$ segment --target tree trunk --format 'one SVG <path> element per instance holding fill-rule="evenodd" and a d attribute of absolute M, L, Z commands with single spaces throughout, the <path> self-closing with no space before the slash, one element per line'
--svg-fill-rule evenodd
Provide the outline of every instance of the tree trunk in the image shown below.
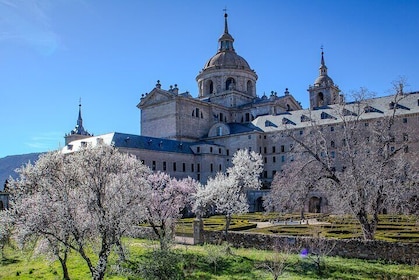
<path fill-rule="evenodd" d="M 300 215 L 301 220 L 305 220 L 305 215 L 303 214 L 305 214 L 304 210 L 304 206 L 301 208 Z"/>
<path fill-rule="evenodd" d="M 227 215 L 225 216 L 226 220 L 225 230 L 224 233 L 225 237 L 225 241 L 228 241 L 228 230 L 230 226 L 231 222 L 231 215 Z"/>
<path fill-rule="evenodd" d="M 117 250 L 119 258 L 119 262 L 122 263 L 126 261 L 126 258 L 123 246 L 121 241 L 122 240 L 118 238 L 116 242 Z"/>
<path fill-rule="evenodd" d="M 107 262 L 110 251 L 109 246 L 106 244 L 102 249 L 99 255 L 99 259 L 97 264 L 93 271 L 92 275 L 92 279 L 95 280 L 100 280 L 104 279 L 105 273 L 107 266 Z"/>
<path fill-rule="evenodd" d="M 70 280 L 68 269 L 67 264 L 66 266 L 66 261 L 67 257 L 66 256 L 63 258 L 59 257 L 58 259 L 59 259 L 62 269 L 63 275 L 63 280 Z"/>
<path fill-rule="evenodd" d="M 374 240 L 375 236 L 375 232 L 377 227 L 378 221 L 378 215 L 373 214 L 373 221 L 369 222 L 367 213 L 364 209 L 360 209 L 356 215 L 358 220 L 361 225 L 362 230 L 363 234 L 364 240 Z"/>

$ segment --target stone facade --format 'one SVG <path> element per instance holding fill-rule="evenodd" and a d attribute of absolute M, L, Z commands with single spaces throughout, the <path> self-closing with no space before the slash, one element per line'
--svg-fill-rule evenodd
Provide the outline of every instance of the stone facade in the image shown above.
<path fill-rule="evenodd" d="M 85 131 L 82 125 L 80 109 L 76 128 L 66 138 L 66 145 L 62 152 L 71 152 L 85 145 L 95 145 L 100 142 L 116 146 L 122 151 L 134 154 L 152 169 L 166 172 L 173 176 L 181 178 L 189 176 L 204 183 L 209 177 L 227 169 L 235 152 L 240 149 L 246 149 L 260 153 L 264 160 L 264 169 L 261 175 L 264 190 L 268 189 L 276 173 L 281 171 L 286 164 L 297 159 L 293 150 L 296 143 L 286 135 L 290 132 L 301 137 L 307 137 L 313 121 L 332 140 L 328 143 L 331 153 L 337 153 L 342 146 L 338 131 L 342 128 L 342 112 L 350 111 L 353 104 L 345 104 L 339 88 L 328 74 L 323 51 L 320 60 L 319 75 L 308 89 L 310 101 L 310 109 L 303 109 L 300 104 L 287 89 L 282 95 L 272 92 L 268 95 L 257 96 L 256 84 L 258 76 L 245 59 L 237 54 L 233 46 L 234 38 L 228 33 L 227 16 L 226 14 L 224 32 L 218 41 L 219 48 L 216 54 L 210 58 L 196 77 L 198 88 L 198 97 L 194 98 L 189 92 L 181 92 L 176 84 L 165 90 L 159 80 L 150 92 L 142 96 L 137 106 L 141 112 L 141 136 L 116 133 L 93 137 Z M 395 106 L 391 96 L 368 99 L 361 117 L 367 131 L 373 125 L 380 123 L 382 119 L 394 113 L 397 117 L 394 145 L 404 144 L 406 157 L 417 159 L 419 127 L 419 92 L 404 93 L 400 102 Z M 327 212 L 327 198 L 324 194 L 313 193 L 305 209 L 310 212 Z M 249 194 L 252 211 L 261 210 L 261 198 L 265 192 L 256 191 Z M 335 169 L 343 168 L 343 164 L 337 156 Z"/>

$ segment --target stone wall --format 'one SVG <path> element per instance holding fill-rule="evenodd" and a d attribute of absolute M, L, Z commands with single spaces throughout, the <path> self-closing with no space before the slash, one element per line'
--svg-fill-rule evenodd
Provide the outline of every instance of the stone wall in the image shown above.
<path fill-rule="evenodd" d="M 338 239 L 331 239 L 304 237 L 282 236 L 253 233 L 236 232 L 230 231 L 228 236 L 228 240 L 234 247 L 243 248 L 253 248 L 263 250 L 271 250 L 275 248 L 285 249 L 289 252 L 299 253 L 304 248 L 311 252 L 331 256 L 338 256 L 348 258 L 354 258 L 370 260 L 381 260 L 412 265 L 419 264 L 419 243 L 402 243 L 378 241 L 367 241 L 356 239 L 350 239 L 346 240 Z M 194 244 L 210 243 L 211 244 L 218 244 L 225 239 L 222 231 L 204 231 L 199 224 L 199 221 L 195 221 L 194 228 Z M 135 238 L 156 239 L 155 233 L 148 227 L 137 227 L 127 235 Z"/>
<path fill-rule="evenodd" d="M 276 247 L 282 248 L 286 247 L 295 251 L 299 251 L 303 248 L 309 249 L 309 251 L 316 251 L 329 256 L 337 256 L 349 258 L 355 258 L 371 260 L 385 260 L 383 261 L 411 264 L 419 264 L 419 244 L 397 243 L 378 241 L 367 241 L 356 239 L 345 240 L 331 239 L 320 239 L 305 237 L 296 237 L 268 235 L 253 233 L 247 233 L 229 232 L 228 241 L 236 247 L 253 248 L 265 250 L 271 250 Z M 204 231 L 202 237 L 204 243 L 209 243 L 218 244 L 223 238 L 223 232 Z"/>

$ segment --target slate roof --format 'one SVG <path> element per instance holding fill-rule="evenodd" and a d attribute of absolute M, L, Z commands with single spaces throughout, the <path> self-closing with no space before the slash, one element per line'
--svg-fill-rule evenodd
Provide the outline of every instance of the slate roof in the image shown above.
<path fill-rule="evenodd" d="M 138 149 L 149 150 L 164 152 L 172 152 L 188 154 L 193 154 L 191 147 L 199 143 L 196 142 L 189 142 L 158 138 L 137 135 L 115 132 L 111 133 L 100 135 L 79 140 L 72 141 L 62 149 L 62 153 L 70 153 L 79 150 L 84 145 L 95 146 L 102 142 L 108 145 L 112 145 L 118 148 Z"/>
<path fill-rule="evenodd" d="M 229 126 L 230 130 L 230 134 L 237 134 L 250 132 L 257 131 L 263 132 L 263 130 L 251 123 L 228 123 L 227 125 Z"/>
<path fill-rule="evenodd" d="M 259 116 L 251 123 L 256 127 L 265 132 L 271 132 L 280 130 L 302 128 L 306 127 L 311 125 L 310 119 L 320 125 L 337 124 L 341 122 L 343 116 L 348 118 L 353 117 L 359 114 L 359 118 L 363 120 L 370 120 L 392 115 L 394 108 L 394 95 L 381 97 L 364 100 L 365 105 L 354 102 L 347 102 L 345 106 L 337 104 L 316 108 L 312 110 L 306 109 L 302 110 L 290 111 L 285 114 Z M 402 116 L 408 114 L 419 114 L 419 92 L 413 92 L 404 94 L 396 107 L 396 116 Z M 358 112 L 358 105 L 362 112 Z"/>

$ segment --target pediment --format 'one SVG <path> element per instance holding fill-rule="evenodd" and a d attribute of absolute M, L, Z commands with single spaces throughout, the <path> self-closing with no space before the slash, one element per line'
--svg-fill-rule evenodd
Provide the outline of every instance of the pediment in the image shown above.
<path fill-rule="evenodd" d="M 151 92 L 142 97 L 140 103 L 136 106 L 140 109 L 146 107 L 162 103 L 172 100 L 176 97 L 173 93 L 163 90 L 156 88 L 154 88 Z"/>

